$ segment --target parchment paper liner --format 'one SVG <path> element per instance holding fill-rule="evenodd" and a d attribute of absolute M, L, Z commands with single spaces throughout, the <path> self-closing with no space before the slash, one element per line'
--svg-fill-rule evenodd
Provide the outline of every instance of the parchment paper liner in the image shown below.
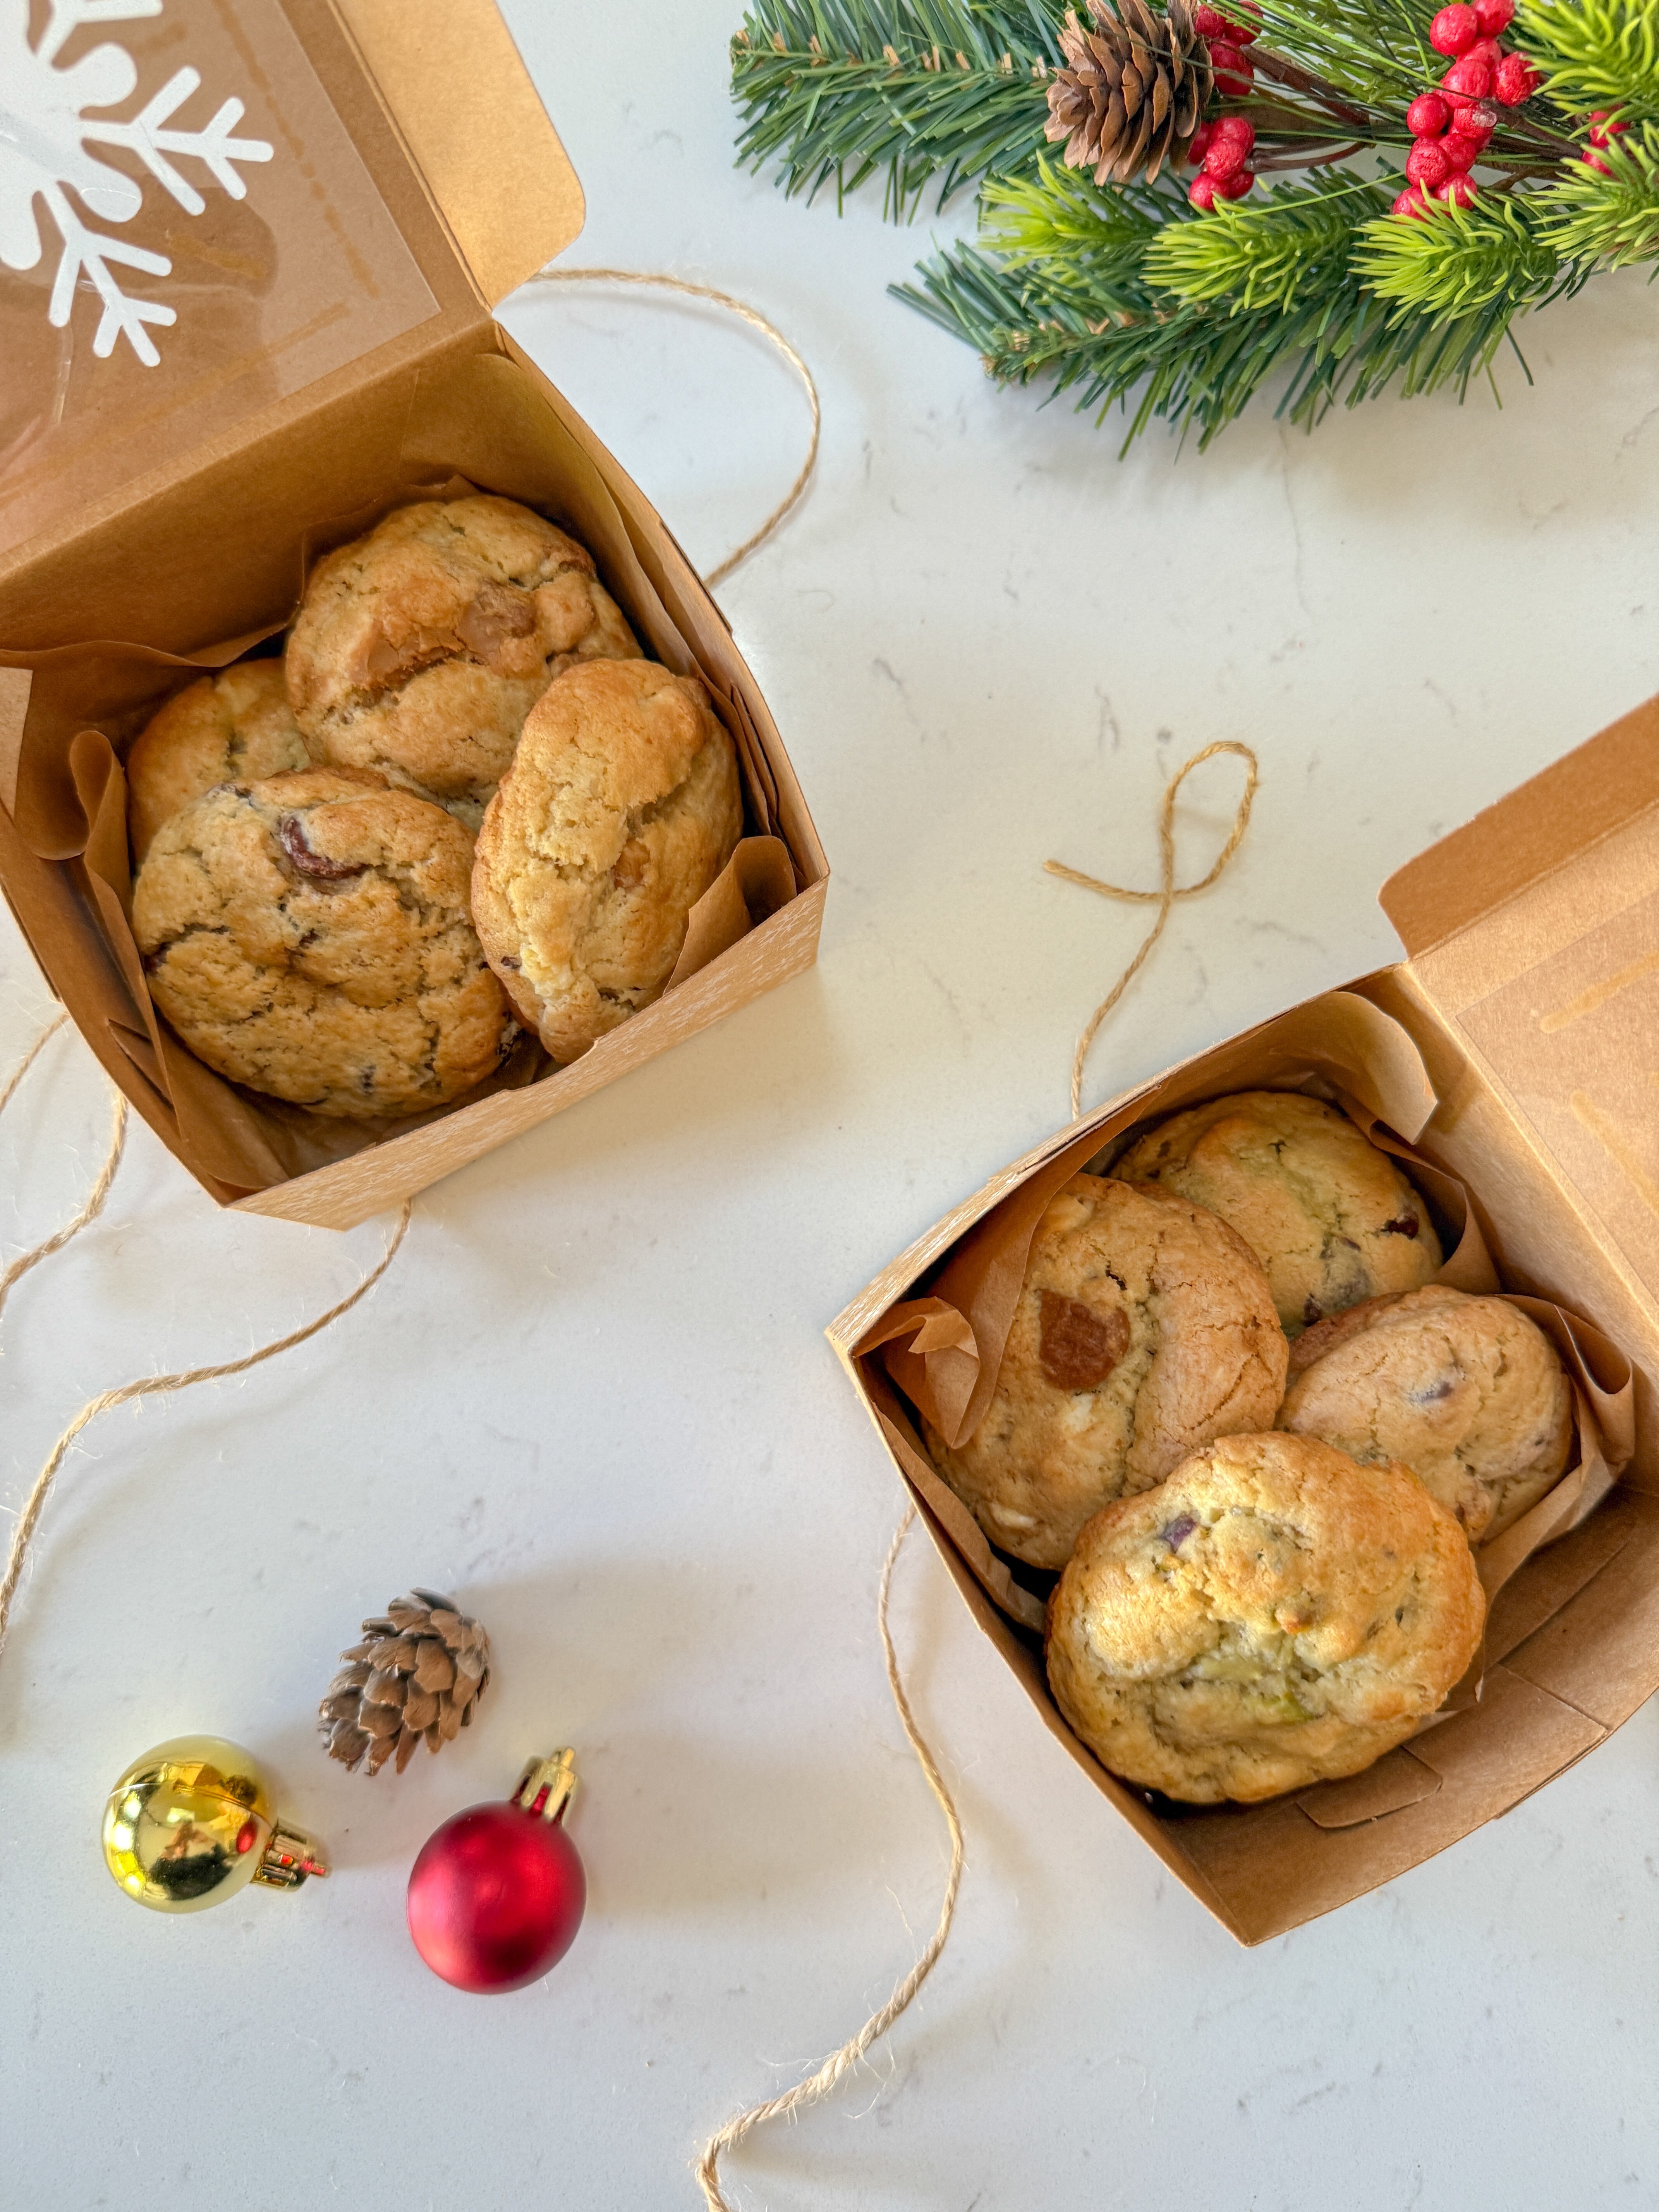
<path fill-rule="evenodd" d="M 1253 1088 L 1299 1089 L 1340 1104 L 1373 1141 L 1391 1153 L 1430 1204 L 1448 1257 L 1432 1280 L 1477 1295 L 1501 1291 L 1468 1190 L 1387 1124 L 1391 1111 L 1419 1135 L 1437 1103 L 1416 1048 L 1402 1027 L 1353 994 L 1334 994 L 1237 1042 L 1224 1082 L 1213 1079 L 1216 1054 L 1206 1055 L 1202 1071 L 1184 1067 L 1058 1152 L 963 1236 L 918 1286 L 922 1294 L 893 1305 L 854 1347 L 880 1426 L 911 1487 L 999 1610 L 1033 1637 L 1043 1634 L 1047 1602 L 1028 1582 L 1050 1587 L 1055 1577 L 1024 1568 L 995 1551 L 967 1508 L 933 1468 L 910 1413 L 918 1408 L 955 1447 L 973 1433 L 988 1407 L 1037 1224 L 1050 1199 L 1074 1173 L 1110 1164 L 1144 1125 L 1201 1100 Z M 1581 1525 L 1610 1490 L 1634 1452 L 1634 1383 L 1631 1363 L 1605 1335 L 1580 1316 L 1542 1299 L 1503 1292 L 1544 1329 L 1560 1354 L 1573 1387 L 1576 1449 L 1572 1462 L 1546 1497 L 1474 1556 L 1488 1602 L 1488 1644 L 1424 1729 L 1479 1701 L 1486 1668 L 1513 1644 L 1491 1649 L 1493 1601 L 1527 1558 Z"/>
<path fill-rule="evenodd" d="M 227 1082 L 195 1058 L 154 1011 L 130 925 L 131 884 L 121 754 L 163 700 L 204 672 L 222 667 L 287 627 L 314 560 L 410 501 L 495 489 L 550 514 L 586 544 L 648 652 L 679 673 L 700 675 L 737 750 L 744 781 L 746 834 L 721 876 L 695 907 L 667 991 L 691 977 L 797 893 L 797 875 L 777 823 L 775 784 L 743 705 L 701 665 L 646 575 L 609 488 L 511 361 L 490 356 L 468 365 L 496 405 L 495 420 L 458 404 L 451 378 L 424 380 L 405 439 L 400 477 L 375 504 L 296 530 L 293 595 L 266 626 L 181 655 L 116 641 L 0 655 L 0 665 L 33 671 L 30 706 L 15 760 L 0 763 L 0 794 L 30 850 L 69 866 L 94 915 L 104 948 L 125 988 L 130 1018 L 110 1017 L 109 1028 L 140 1079 L 175 1120 L 181 1157 L 196 1172 L 240 1192 L 258 1191 L 554 1071 L 554 1064 L 533 1040 L 526 1040 L 496 1075 L 447 1104 L 420 1115 L 364 1123 L 332 1121 Z"/>

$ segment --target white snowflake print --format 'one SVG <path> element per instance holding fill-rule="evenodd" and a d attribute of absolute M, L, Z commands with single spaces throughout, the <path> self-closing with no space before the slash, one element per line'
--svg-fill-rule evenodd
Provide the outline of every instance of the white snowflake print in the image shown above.
<path fill-rule="evenodd" d="M 246 111 L 233 97 L 198 131 L 167 127 L 202 83 L 197 70 L 181 67 L 130 123 L 94 119 L 87 112 L 116 108 L 128 100 L 138 83 L 137 66 L 123 46 L 101 43 L 66 68 L 56 59 L 73 32 L 83 26 L 161 15 L 165 0 L 51 0 L 49 19 L 36 48 L 28 44 L 30 0 L 0 0 L 0 264 L 17 272 L 36 269 L 45 251 L 35 203 L 43 203 L 61 244 L 48 311 L 50 323 L 62 329 L 70 321 L 77 285 L 84 276 L 103 305 L 93 351 L 106 359 L 123 336 L 144 366 L 157 367 L 161 356 L 147 325 L 168 326 L 177 320 L 173 307 L 123 292 L 117 268 L 161 278 L 172 273 L 169 258 L 89 228 L 74 203 L 101 223 L 131 222 L 144 203 L 142 185 L 88 150 L 94 143 L 131 149 L 176 204 L 191 216 L 203 213 L 207 202 L 169 156 L 195 160 L 232 198 L 243 199 L 247 188 L 235 165 L 270 161 L 270 144 L 231 136 Z"/>

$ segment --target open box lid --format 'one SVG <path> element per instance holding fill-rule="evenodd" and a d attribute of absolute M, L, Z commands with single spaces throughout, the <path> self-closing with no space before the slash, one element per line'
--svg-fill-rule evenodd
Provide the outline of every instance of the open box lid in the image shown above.
<path fill-rule="evenodd" d="M 1635 1294 L 1652 1310 L 1659 1301 L 1659 699 L 1644 705 L 1480 815 L 1397 872 L 1382 888 L 1381 902 L 1405 944 L 1419 988 L 1506 1096 L 1526 1133 L 1576 1196 Z"/>
<path fill-rule="evenodd" d="M 571 242 L 582 222 L 581 190 L 492 0 L 9 0 L 0 63 L 0 643 L 27 647 L 4 620 L 4 583 L 40 555 L 358 379 L 481 320 L 507 292 Z"/>

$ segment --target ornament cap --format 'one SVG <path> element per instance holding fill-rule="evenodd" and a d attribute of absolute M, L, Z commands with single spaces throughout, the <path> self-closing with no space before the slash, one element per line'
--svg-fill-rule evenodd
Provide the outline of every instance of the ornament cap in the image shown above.
<path fill-rule="evenodd" d="M 544 1758 L 532 1758 L 527 1762 L 510 1800 L 524 1810 L 554 1823 L 561 1823 L 579 1784 L 574 1749 L 564 1746 Z"/>
<path fill-rule="evenodd" d="M 297 1888 L 311 1877 L 326 1878 L 331 1870 L 319 1844 L 303 1832 L 279 1820 L 252 1878 L 259 1885 L 284 1889 Z"/>

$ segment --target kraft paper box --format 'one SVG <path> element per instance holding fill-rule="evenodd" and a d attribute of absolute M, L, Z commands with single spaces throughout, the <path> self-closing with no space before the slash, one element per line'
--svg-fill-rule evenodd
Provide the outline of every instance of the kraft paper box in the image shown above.
<path fill-rule="evenodd" d="M 36 0 L 23 52 L 0 67 L 0 109 L 20 108 L 32 197 L 0 206 L 0 884 L 51 985 L 129 1101 L 220 1204 L 343 1228 L 415 1192 L 812 964 L 828 866 L 777 730 L 716 606 L 644 495 L 492 317 L 492 305 L 568 246 L 582 225 L 582 194 L 492 0 Z M 331 1121 L 237 1088 L 197 1062 L 153 1012 L 131 929 L 122 754 L 159 703 L 185 684 L 276 636 L 292 616 L 310 562 L 403 501 L 476 488 L 520 499 L 573 531 L 652 656 L 703 682 L 737 748 L 745 790 L 745 835 L 731 866 L 696 910 L 666 994 L 562 1070 L 528 1044 L 494 1081 L 435 1114 L 366 1126 Z"/>
<path fill-rule="evenodd" d="M 1501 1814 L 1595 1748 L 1659 1686 L 1659 701 L 1651 702 L 1400 871 L 1381 895 L 1409 955 L 1401 964 L 1314 1000 L 1114 1100 L 1003 1171 L 900 1256 L 835 1322 L 828 1332 L 973 1616 L 1004 1656 L 1043 1722 L 1166 1865 L 1244 1943 L 1264 1941 L 1361 1895 Z M 1583 1465 L 1518 1528 L 1476 1556 L 1492 1599 L 1481 1674 L 1421 1732 L 1361 1775 L 1252 1806 L 1182 1808 L 1118 1782 L 1072 1734 L 1048 1694 L 1041 1649 L 1045 1578 L 1002 1559 L 927 1463 L 911 1389 L 969 1423 L 990 1388 L 1044 1191 L 1090 1160 L 1109 1160 L 1132 1128 L 1199 1100 L 1255 1086 L 1310 1088 L 1383 1132 L 1437 1213 L 1452 1283 L 1521 1295 L 1563 1348 L 1576 1391 Z"/>

